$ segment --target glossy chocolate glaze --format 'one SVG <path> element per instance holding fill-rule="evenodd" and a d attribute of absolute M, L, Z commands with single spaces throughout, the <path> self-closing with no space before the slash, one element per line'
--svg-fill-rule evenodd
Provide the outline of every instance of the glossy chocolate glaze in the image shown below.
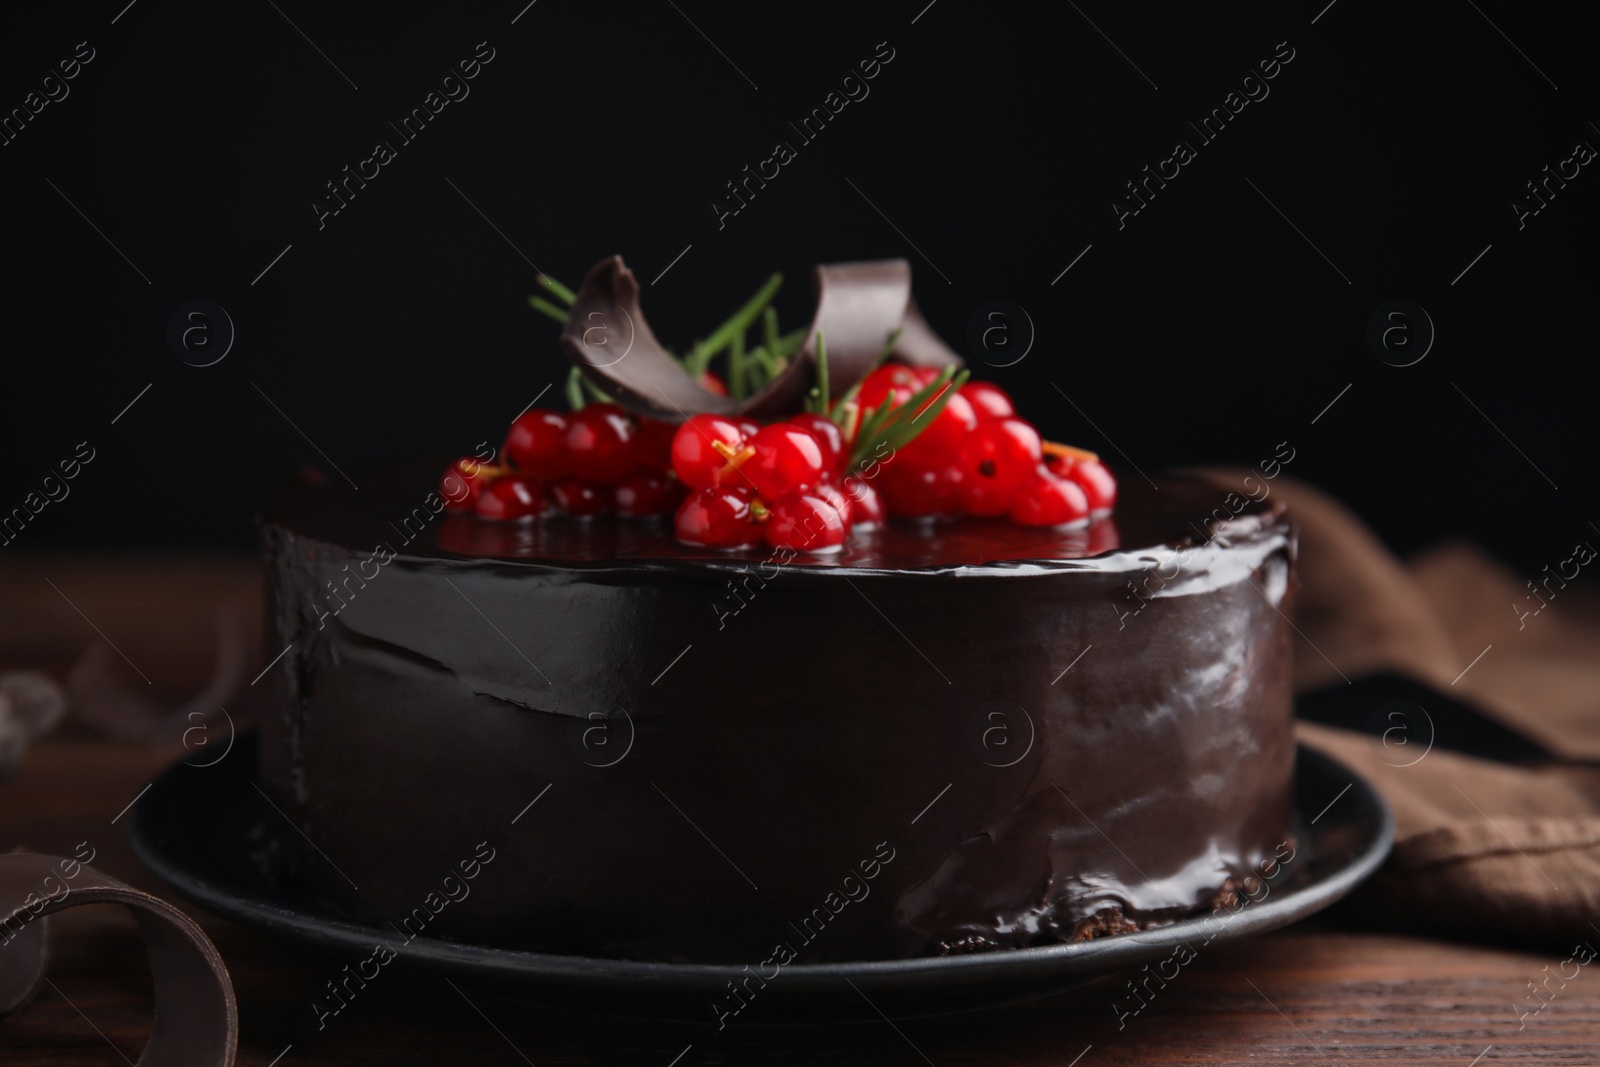
<path fill-rule="evenodd" d="M 1080 532 L 1036 531 L 990 521 L 888 529 L 855 540 L 843 553 L 778 565 L 765 549 L 730 555 L 682 548 L 662 524 L 548 519 L 518 527 L 431 514 L 440 460 L 362 473 L 361 488 L 299 481 L 275 498 L 263 523 L 276 643 L 292 649 L 269 674 L 273 710 L 263 729 L 262 786 L 302 834 L 267 816 L 279 863 L 328 901 L 360 918 L 497 944 L 646 959 L 762 963 L 784 944 L 801 960 L 891 958 L 965 947 L 1017 946 L 1085 936 L 1115 914 L 1142 925 L 1206 907 L 1288 836 L 1292 756 L 1290 672 L 1293 533 L 1280 509 L 1247 504 L 1197 480 L 1124 481 L 1116 515 Z M 483 841 L 496 851 L 460 901 L 445 901 L 441 881 Z"/>

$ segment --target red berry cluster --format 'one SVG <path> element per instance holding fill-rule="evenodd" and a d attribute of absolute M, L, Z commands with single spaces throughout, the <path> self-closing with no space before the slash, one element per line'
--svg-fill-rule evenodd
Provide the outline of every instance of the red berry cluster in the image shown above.
<path fill-rule="evenodd" d="M 452 512 L 471 512 L 486 520 L 511 521 L 531 519 L 551 507 L 573 516 L 591 516 L 609 512 L 631 517 L 670 515 L 683 497 L 683 487 L 672 474 L 670 453 L 675 427 L 659 421 L 631 416 L 616 404 L 597 403 L 568 414 L 541 408 L 530 409 L 513 421 L 503 448 L 506 465 L 485 465 L 470 456 L 456 461 L 445 473 L 440 489 Z"/>
<path fill-rule="evenodd" d="M 716 548 L 750 547 L 761 542 L 798 551 L 827 552 L 839 549 L 853 526 L 881 524 L 885 514 L 875 489 L 860 477 L 846 475 L 845 466 L 849 453 L 844 435 L 832 419 L 817 413 L 804 413 L 764 426 L 749 420 L 705 414 L 693 416 L 678 429 L 672 443 L 672 465 L 680 480 L 693 491 L 677 511 L 675 526 L 678 540 L 689 545 Z"/>
<path fill-rule="evenodd" d="M 1002 516 L 1025 526 L 1071 525 L 1110 511 L 1116 499 L 1116 480 L 1093 453 L 1043 441 L 1031 425 L 1017 417 L 1009 396 L 994 384 L 969 381 L 947 400 L 932 421 L 896 454 L 875 457 L 871 477 L 843 469 L 853 446 L 833 419 L 812 412 L 767 426 L 709 415 L 695 416 L 677 431 L 672 448 L 673 470 L 694 491 L 677 512 L 676 531 L 680 542 L 705 547 L 748 547 L 764 539 L 772 546 L 819 553 L 838 548 L 853 525 L 880 523 L 885 515 L 909 519 Z M 938 376 L 932 369 L 889 364 L 870 373 L 851 402 L 861 413 L 908 402 Z"/>
<path fill-rule="evenodd" d="M 882 492 L 890 516 L 900 518 L 1008 517 L 1014 523 L 1031 526 L 1070 525 L 1110 511 L 1116 499 L 1116 480 L 1093 453 L 1044 441 L 1035 429 L 1016 415 L 1011 399 L 1001 388 L 988 382 L 969 381 L 950 397 L 932 424 L 883 466 Z M 864 382 L 856 402 L 865 410 L 883 403 L 904 403 L 934 378 L 934 371 L 890 364 L 873 371 Z"/>
<path fill-rule="evenodd" d="M 448 468 L 440 488 L 452 509 L 499 521 L 529 520 L 550 506 L 569 515 L 675 516 L 675 536 L 686 545 L 719 549 L 752 547 L 764 541 L 774 547 L 822 554 L 840 549 L 853 527 L 881 525 L 886 516 L 907 519 L 999 517 L 1027 526 L 1069 526 L 1109 512 L 1116 500 L 1116 480 L 1092 453 L 1044 441 L 1031 425 L 1017 416 L 1008 394 L 991 383 L 967 382 L 954 392 L 927 397 L 939 371 L 890 363 L 875 370 L 832 413 L 808 412 L 765 425 L 750 419 L 700 413 L 678 427 L 629 414 L 613 403 L 594 403 L 569 414 L 531 408 L 512 424 L 504 447 L 505 466 L 489 466 L 467 457 Z M 909 416 L 911 424 L 942 401 L 942 407 L 898 451 L 879 449 L 858 469 L 849 469 L 858 431 L 876 411 L 909 405 L 920 392 L 925 398 Z"/>

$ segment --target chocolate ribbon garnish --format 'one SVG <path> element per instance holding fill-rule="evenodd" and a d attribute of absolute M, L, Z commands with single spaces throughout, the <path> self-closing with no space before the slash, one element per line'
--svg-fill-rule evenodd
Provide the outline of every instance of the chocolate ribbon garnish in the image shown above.
<path fill-rule="evenodd" d="M 100 873 L 74 859 L 29 853 L 0 854 L 0 1017 L 25 1005 L 44 979 L 48 959 L 46 917 L 53 912 L 81 904 L 113 903 L 127 906 L 138 923 L 147 951 L 155 995 L 155 1028 L 138 1062 L 141 1067 L 233 1067 L 236 1052 L 238 1021 L 234 992 L 224 962 L 200 927 L 180 910 L 163 900 Z"/>
<path fill-rule="evenodd" d="M 598 263 L 585 279 L 564 326 L 561 342 L 568 357 L 596 386 L 634 413 L 673 423 L 701 413 L 772 418 L 796 412 L 814 383 L 818 333 L 824 336 L 830 391 L 839 396 L 868 373 L 897 329 L 902 331 L 892 354 L 915 366 L 960 366 L 962 359 L 935 335 L 912 300 L 910 268 L 905 259 L 824 265 L 815 268 L 817 307 L 805 339 L 787 367 L 757 393 L 742 399 L 718 396 L 703 389 L 656 339 L 642 313 L 638 281 L 618 255 Z"/>

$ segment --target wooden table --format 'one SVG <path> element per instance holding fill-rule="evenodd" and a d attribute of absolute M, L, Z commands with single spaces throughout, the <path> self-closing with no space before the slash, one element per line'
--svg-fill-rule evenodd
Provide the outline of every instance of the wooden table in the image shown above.
<path fill-rule="evenodd" d="M 436 975 L 387 974 L 319 1031 L 310 1001 L 337 966 L 296 946 L 187 908 L 208 930 L 232 970 L 241 1012 L 240 1064 L 306 1067 L 316 1064 L 635 1064 L 659 1067 L 751 1062 L 841 1064 L 1198 1064 L 1363 1063 L 1470 1064 L 1600 1062 L 1600 973 L 1585 969 L 1523 1025 L 1513 1009 L 1566 953 L 1513 950 L 1354 930 L 1320 919 L 1245 944 L 1208 950 L 1120 1030 L 1112 1006 L 1123 984 L 1116 978 L 1026 1006 L 940 1019 L 882 1021 L 822 1029 L 710 1028 L 615 1021 L 474 994 L 470 1002 Z M 97 637 L 89 619 L 150 677 L 153 691 L 194 692 L 212 660 L 209 620 L 219 603 L 260 618 L 256 566 L 247 560 L 61 558 L 9 557 L 0 563 L 0 669 L 45 669 L 60 676 Z M 150 1027 L 152 1004 L 141 946 L 132 921 L 118 909 L 83 907 L 55 919 L 52 982 L 26 1010 L 0 1023 L 0 1063 L 55 1066 L 116 1064 L 135 1060 Z M 0 788 L 0 846 L 68 854 L 83 840 L 97 848 L 97 868 L 175 900 L 132 856 L 119 813 L 160 769 L 186 754 L 180 744 L 112 744 L 70 723 L 30 751 L 18 778 Z M 249 714 L 248 696 L 229 710 Z"/>

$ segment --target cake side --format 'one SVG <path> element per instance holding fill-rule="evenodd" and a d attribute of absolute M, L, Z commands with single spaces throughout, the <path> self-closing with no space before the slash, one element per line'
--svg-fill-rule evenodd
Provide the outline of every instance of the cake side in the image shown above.
<path fill-rule="evenodd" d="M 1180 480 L 1130 498 L 1087 531 L 1005 534 L 980 521 L 885 535 L 826 562 L 779 566 L 764 554 L 691 553 L 648 529 L 596 519 L 560 559 L 562 520 L 543 520 L 477 560 L 445 547 L 493 524 L 435 521 L 400 545 L 407 505 L 427 486 L 404 477 L 393 494 L 355 504 L 348 491 L 300 486 L 273 504 L 264 531 L 275 631 L 292 650 L 271 673 L 272 711 L 263 727 L 262 786 L 300 832 L 269 821 L 280 863 L 326 900 L 365 921 L 425 924 L 427 935 L 639 959 L 760 962 L 782 942 L 801 960 L 879 958 L 1063 940 L 1209 908 L 1235 880 L 1271 857 L 1288 834 L 1293 749 L 1289 668 L 1293 532 L 1279 510 L 1207 508 L 1221 493 Z M 440 880 L 483 843 L 495 857 L 465 896 L 435 910 Z"/>

